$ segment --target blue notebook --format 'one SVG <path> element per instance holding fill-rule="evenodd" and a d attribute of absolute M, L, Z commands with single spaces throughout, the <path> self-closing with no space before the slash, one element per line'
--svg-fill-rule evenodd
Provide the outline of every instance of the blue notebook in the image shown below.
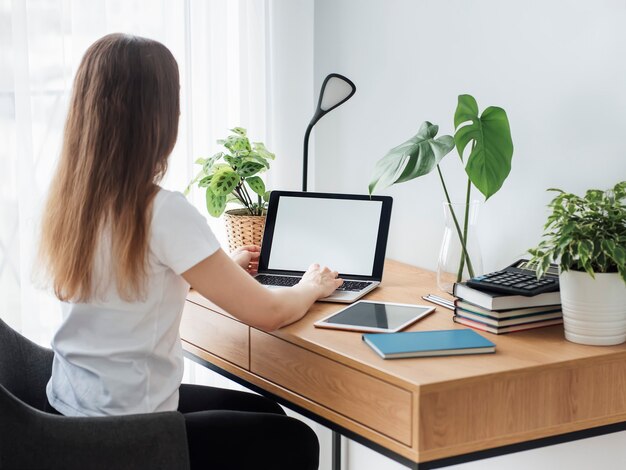
<path fill-rule="evenodd" d="M 376 352 L 385 359 L 434 356 L 473 354 L 491 353 L 495 352 L 495 344 L 485 338 L 471 329 L 456 329 L 454 330 L 420 331 L 414 332 L 382 333 L 363 334 L 362 339 Z"/>

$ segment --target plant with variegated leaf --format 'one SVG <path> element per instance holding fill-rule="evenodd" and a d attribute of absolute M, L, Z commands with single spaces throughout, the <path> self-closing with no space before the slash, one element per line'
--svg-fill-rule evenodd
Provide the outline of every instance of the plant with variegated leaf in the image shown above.
<path fill-rule="evenodd" d="M 427 121 L 422 124 L 417 134 L 406 142 L 392 149 L 376 164 L 372 180 L 368 187 L 371 195 L 375 189 L 383 189 L 397 183 L 405 182 L 430 173 L 436 167 L 462 248 L 462 253 L 456 281 L 460 281 L 466 263 L 471 278 L 475 274 L 466 246 L 468 230 L 470 200 L 472 185 L 476 187 L 487 199 L 498 191 L 510 172 L 513 147 L 508 119 L 505 111 L 498 107 L 488 107 L 480 116 L 476 100 L 470 95 L 460 95 L 454 118 L 455 133 L 454 137 L 447 135 L 437 137 L 438 126 Z M 450 197 L 439 164 L 443 157 L 456 147 L 468 178 L 467 183 L 465 213 L 462 228 L 453 209 Z M 471 149 L 468 156 L 464 159 L 464 151 L 471 142 Z"/>
<path fill-rule="evenodd" d="M 626 285 L 626 181 L 621 181 L 609 190 L 589 189 L 582 197 L 556 189 L 548 189 L 557 193 L 549 205 L 551 212 L 544 227 L 543 239 L 536 248 L 528 250 L 533 257 L 530 262 L 537 265 L 537 276 L 541 278 L 552 262 L 557 261 L 562 272 L 570 270 L 585 271 L 592 277 L 597 273 L 618 273 Z"/>
<path fill-rule="evenodd" d="M 265 215 L 270 192 L 266 190 L 264 182 L 258 174 L 263 172 L 270 168 L 269 160 L 274 160 L 275 156 L 260 142 L 251 143 L 244 128 L 235 127 L 227 138 L 216 141 L 227 150 L 221 151 L 206 159 L 200 158 L 195 163 L 202 166 L 201 170 L 189 184 L 185 191 L 186 195 L 194 184 L 206 189 L 206 206 L 210 216 L 219 217 L 223 213 L 228 203 L 235 203 L 245 207 L 249 215 L 258 216 Z"/>

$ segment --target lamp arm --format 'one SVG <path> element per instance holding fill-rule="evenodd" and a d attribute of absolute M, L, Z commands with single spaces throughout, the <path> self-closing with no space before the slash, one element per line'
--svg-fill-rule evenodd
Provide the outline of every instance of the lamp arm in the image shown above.
<path fill-rule="evenodd" d="M 322 117 L 327 113 L 318 109 L 311 120 L 306 130 L 304 138 L 303 159 L 302 186 L 302 191 L 307 192 L 308 170 L 308 156 L 309 140 L 310 134 L 314 126 L 319 120 Z"/>
<path fill-rule="evenodd" d="M 304 140 L 303 159 L 302 182 L 302 191 L 307 192 L 308 167 L 308 154 L 309 140 L 310 134 L 315 123 L 313 119 L 308 126 L 305 133 Z"/>

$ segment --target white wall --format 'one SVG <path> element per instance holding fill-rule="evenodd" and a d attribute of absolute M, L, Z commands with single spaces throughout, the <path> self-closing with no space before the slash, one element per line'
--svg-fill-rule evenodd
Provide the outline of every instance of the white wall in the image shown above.
<path fill-rule="evenodd" d="M 515 149 L 512 172 L 501 191 L 483 206 L 479 225 L 485 269 L 490 270 L 506 265 L 538 241 L 546 215 L 545 206 L 551 197 L 544 190 L 552 186 L 579 193 L 590 187 L 606 188 L 626 178 L 626 160 L 622 144 L 626 128 L 626 28 L 626 2 L 622 1 L 420 0 L 315 0 L 315 90 L 329 72 L 343 73 L 355 82 L 358 91 L 352 99 L 321 120 L 315 130 L 316 190 L 365 193 L 374 164 L 387 150 L 415 134 L 423 119 L 438 123 L 442 132 L 453 133 L 452 120 L 458 93 L 474 94 L 481 109 L 494 104 L 502 107 L 508 112 Z M 443 229 L 442 192 L 435 173 L 390 189 L 386 193 L 395 196 L 388 256 L 434 270 Z M 464 469 L 614 469 L 626 467 L 625 433 L 621 433 L 456 467 Z M 350 470 L 399 470 L 403 467 L 351 442 L 348 457 Z M 465 181 L 456 153 L 448 155 L 442 165 L 448 183 L 457 199 L 462 198 Z"/>
<path fill-rule="evenodd" d="M 577 193 L 591 187 L 605 188 L 626 177 L 626 157 L 622 144 L 626 126 L 626 29 L 626 1 L 580 1 L 418 0 L 316 0 L 315 5 L 315 69 L 316 91 L 327 73 L 340 72 L 355 81 L 357 95 L 320 121 L 315 134 L 317 190 L 366 192 L 372 168 L 388 149 L 413 136 L 424 119 L 440 125 L 440 132 L 453 133 L 453 117 L 458 93 L 474 94 L 481 109 L 497 104 L 508 112 L 515 149 L 512 172 L 501 190 L 483 206 L 480 221 L 481 239 L 485 269 L 501 268 L 538 241 L 550 196 L 544 189 L 556 186 Z M 435 173 L 387 190 L 394 198 L 389 256 L 435 270 L 443 223 L 441 186 Z M 444 174 L 457 199 L 462 199 L 465 181 L 456 153 L 449 154 L 442 164 Z"/>
<path fill-rule="evenodd" d="M 278 157 L 267 175 L 268 189 L 300 190 L 301 186 L 301 166 L 304 131 L 313 113 L 314 107 L 314 66 L 313 61 L 314 39 L 314 5 L 312 0 L 269 0 L 269 24 L 267 29 L 269 33 L 269 64 L 268 69 L 269 97 L 268 101 L 269 133 L 267 145 Z"/>

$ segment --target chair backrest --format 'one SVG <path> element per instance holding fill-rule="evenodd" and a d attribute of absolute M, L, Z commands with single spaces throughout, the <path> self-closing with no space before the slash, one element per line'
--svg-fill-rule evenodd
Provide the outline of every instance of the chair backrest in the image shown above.
<path fill-rule="evenodd" d="M 185 420 L 182 414 L 176 411 L 112 417 L 76 418 L 44 413 L 46 398 L 45 388 L 51 374 L 53 352 L 30 341 L 15 331 L 0 319 L 0 468 L 62 468 L 66 470 L 107 470 L 113 468 L 124 468 L 129 470 L 154 469 L 189 469 L 189 456 L 187 444 Z"/>
<path fill-rule="evenodd" d="M 0 384 L 19 399 L 39 410 L 44 410 L 46 401 L 46 385 L 51 375 L 53 352 L 32 342 L 18 333 L 0 319 Z"/>
<path fill-rule="evenodd" d="M 0 469 L 20 469 L 25 468 L 79 470 L 105 470 L 122 468 L 127 470 L 160 469 L 189 470 L 189 457 L 184 416 L 178 412 L 167 412 L 109 417 L 67 417 L 44 413 L 26 405 L 0 384 Z"/>

